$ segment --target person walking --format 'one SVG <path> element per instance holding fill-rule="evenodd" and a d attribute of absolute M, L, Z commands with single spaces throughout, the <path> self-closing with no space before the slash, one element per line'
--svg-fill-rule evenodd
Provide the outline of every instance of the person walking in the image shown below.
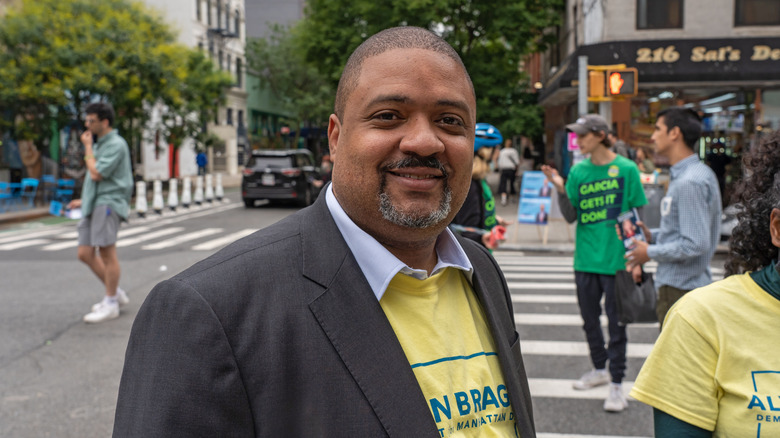
<path fill-rule="evenodd" d="M 68 205 L 68 209 L 80 207 L 83 216 L 78 225 L 78 247 L 77 252 L 79 260 L 86 264 L 104 285 L 105 293 L 103 300 L 92 306 L 91 312 L 85 315 L 83 320 L 88 323 L 97 323 L 116 318 L 120 315 L 119 307 L 128 303 L 129 299 L 125 291 L 119 287 L 120 267 L 116 247 L 117 234 L 121 221 L 125 221 L 129 214 L 129 201 L 132 194 L 133 181 L 128 144 L 113 128 L 114 110 L 110 104 L 100 102 L 91 104 L 86 109 L 86 129 L 81 137 L 85 152 L 84 158 L 87 169 L 80 199 L 71 201 Z M 93 145 L 93 136 L 97 137 L 97 143 Z"/>
<path fill-rule="evenodd" d="M 113 437 L 207 436 L 212 437 L 439 437 L 459 434 L 458 425 L 477 424 L 483 436 L 535 436 L 530 396 L 508 288 L 499 267 L 482 245 L 453 235 L 447 227 L 466 197 L 470 184 L 476 119 L 476 96 L 468 74 L 455 49 L 434 33 L 421 28 L 406 26 L 383 30 L 364 41 L 348 59 L 337 88 L 334 113 L 329 117 L 328 140 L 333 166 L 332 181 L 313 205 L 237 242 L 155 287 L 142 306 L 131 331 L 117 403 Z"/>
<path fill-rule="evenodd" d="M 775 132 L 754 147 L 743 157 L 747 176 L 737 183 L 734 201 L 743 206 L 730 241 L 728 257 L 725 264 L 726 278 L 687 293 L 672 307 L 665 319 L 664 328 L 642 368 L 631 392 L 632 397 L 653 407 L 656 437 L 780 437 L 780 422 L 776 421 L 780 390 L 779 368 L 780 355 L 776 349 L 766 347 L 773 344 L 780 329 L 780 274 L 778 260 L 780 244 L 780 133 Z"/>
<path fill-rule="evenodd" d="M 204 175 L 208 172 L 206 172 L 206 168 L 208 161 L 207 155 L 204 151 L 200 151 L 196 156 L 196 162 L 198 169 L 198 175 Z"/>
<path fill-rule="evenodd" d="M 710 262 L 720 240 L 721 200 L 717 180 L 712 170 L 700 161 L 695 151 L 702 130 L 699 116 L 692 110 L 676 106 L 659 112 L 652 137 L 656 153 L 666 157 L 671 165 L 671 179 L 667 193 L 660 203 L 661 219 L 660 228 L 651 230 L 642 222 L 637 223 L 643 228 L 647 242 L 638 242 L 634 250 L 626 254 L 626 263 L 629 270 L 652 259 L 658 262 L 655 281 L 658 291 L 657 312 L 658 320 L 662 324 L 668 311 L 677 300 L 690 290 L 709 284 L 712 280 Z"/>
<path fill-rule="evenodd" d="M 512 146 L 512 140 L 508 138 L 504 142 L 504 146 L 500 151 L 498 155 L 497 166 L 500 172 L 499 189 L 499 193 L 501 197 L 501 204 L 506 206 L 508 194 L 514 197 L 516 195 L 515 182 L 516 176 L 519 170 L 521 160 L 518 151 Z"/>
<path fill-rule="evenodd" d="M 580 377 L 573 385 L 574 389 L 583 390 L 610 384 L 610 390 L 602 408 L 610 412 L 622 412 L 628 405 L 621 385 L 625 375 L 627 335 L 625 326 L 619 324 L 614 288 L 616 271 L 625 269 L 623 256 L 625 252 L 623 244 L 614 231 L 620 212 L 644 206 L 647 202 L 636 164 L 612 151 L 607 136 L 609 129 L 606 120 L 597 114 L 588 114 L 565 127 L 576 134 L 581 153 L 591 155 L 573 167 L 565 184 L 561 176 L 548 165 L 541 169 L 557 188 L 562 213 L 569 222 L 577 221 L 574 263 L 577 296 L 593 369 Z M 608 321 L 609 342 L 606 348 L 600 320 L 602 297 Z M 633 272 L 635 278 L 642 272 Z M 609 361 L 609 371 L 605 368 Z"/>

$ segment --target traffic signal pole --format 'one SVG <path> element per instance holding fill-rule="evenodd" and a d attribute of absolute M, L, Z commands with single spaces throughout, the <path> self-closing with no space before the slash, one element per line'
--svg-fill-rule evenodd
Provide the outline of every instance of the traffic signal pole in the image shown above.
<path fill-rule="evenodd" d="M 580 117 L 588 113 L 587 107 L 588 103 L 588 56 L 579 56 L 578 59 L 578 113 Z"/>

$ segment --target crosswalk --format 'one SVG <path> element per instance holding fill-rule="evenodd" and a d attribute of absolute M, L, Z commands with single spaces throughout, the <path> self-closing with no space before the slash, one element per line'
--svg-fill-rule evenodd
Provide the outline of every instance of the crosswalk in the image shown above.
<path fill-rule="evenodd" d="M 575 292 L 573 261 L 571 255 L 559 256 L 532 255 L 514 251 L 496 251 L 494 255 L 504 273 L 511 291 L 516 321 L 529 380 L 539 437 L 550 438 L 591 438 L 648 437 L 653 435 L 651 409 L 635 401 L 630 401 L 629 409 L 621 414 L 607 414 L 600 408 L 609 388 L 604 386 L 584 391 L 574 390 L 571 384 L 591 366 Z M 639 368 L 651 351 L 658 332 L 658 323 L 650 324 L 637 324 L 629 326 L 629 343 L 627 349 L 628 370 L 623 385 L 626 395 L 630 390 Z M 715 280 L 723 277 L 723 268 L 712 267 Z M 654 272 L 658 265 L 652 262 L 646 265 L 646 271 Z M 607 317 L 602 315 L 602 324 L 607 339 Z M 587 413 L 587 416 L 575 416 L 569 412 Z M 570 415 L 570 422 L 562 421 Z"/>
<path fill-rule="evenodd" d="M 225 201 L 208 206 L 186 210 L 181 209 L 176 212 L 166 212 L 162 215 L 150 215 L 145 218 L 131 218 L 118 232 L 116 246 L 120 248 L 134 247 L 143 251 L 157 251 L 177 246 L 189 247 L 191 251 L 212 251 L 255 232 L 258 228 L 248 228 L 237 230 L 229 230 L 219 227 L 214 227 L 192 230 L 180 225 L 183 220 L 201 217 L 243 207 L 241 203 Z M 64 225 L 43 227 L 43 229 L 19 230 L 0 234 L 0 253 L 26 249 L 54 252 L 73 249 L 78 246 L 78 233 L 75 229 L 75 222 Z"/>

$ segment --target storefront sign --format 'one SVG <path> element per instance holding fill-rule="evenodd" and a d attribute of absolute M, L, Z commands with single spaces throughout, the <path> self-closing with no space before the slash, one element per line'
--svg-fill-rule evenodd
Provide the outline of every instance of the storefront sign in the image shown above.
<path fill-rule="evenodd" d="M 780 79 L 777 74 L 780 67 L 780 38 L 735 38 L 639 41 L 623 41 L 609 42 L 579 47 L 562 65 L 562 69 L 549 80 L 540 94 L 541 103 L 560 89 L 573 87 L 572 81 L 577 79 L 577 58 L 583 55 L 587 56 L 589 65 L 625 64 L 629 67 L 637 67 L 639 85 L 648 84 L 689 82 L 693 85 L 709 82 L 755 82 L 759 84 L 765 82 L 776 82 Z"/>

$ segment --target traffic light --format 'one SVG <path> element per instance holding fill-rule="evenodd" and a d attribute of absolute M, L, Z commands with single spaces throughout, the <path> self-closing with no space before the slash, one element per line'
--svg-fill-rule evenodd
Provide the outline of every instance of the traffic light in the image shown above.
<path fill-rule="evenodd" d="M 592 71 L 588 71 L 588 97 L 601 99 L 607 96 L 605 88 L 605 76 L 604 71 Z"/>
<path fill-rule="evenodd" d="M 608 70 L 606 73 L 606 96 L 610 97 L 617 96 L 621 96 L 628 97 L 637 95 L 638 88 L 637 73 L 637 68 L 624 68 L 617 70 Z"/>

